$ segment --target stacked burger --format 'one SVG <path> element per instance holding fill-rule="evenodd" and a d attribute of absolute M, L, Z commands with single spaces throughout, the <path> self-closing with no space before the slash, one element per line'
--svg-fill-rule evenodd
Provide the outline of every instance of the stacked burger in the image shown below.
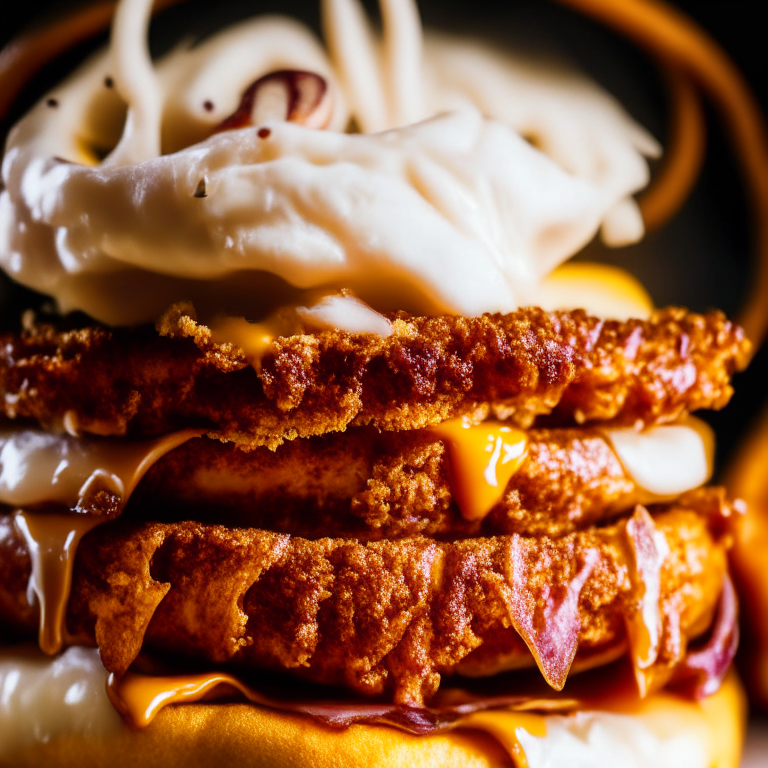
<path fill-rule="evenodd" d="M 125 0 L 117 11 L 110 53 L 99 55 L 39 103 L 8 137 L 0 202 L 0 258 L 11 277 L 54 298 L 58 311 L 82 310 L 90 318 L 27 314 L 19 331 L 3 333 L 0 380 L 5 416 L 0 435 L 0 630 L 9 647 L 1 656 L 0 764 L 206 765 L 229 758 L 250 765 L 542 765 L 632 760 L 638 765 L 736 765 L 742 716 L 738 685 L 726 678 L 737 640 L 735 602 L 726 567 L 733 510 L 720 489 L 703 487 L 712 475 L 712 434 L 690 412 L 724 406 L 750 348 L 741 330 L 716 312 L 654 311 L 631 279 L 593 267 L 575 273 L 592 287 L 593 313 L 582 309 L 573 272 L 549 272 L 597 232 L 614 245 L 639 238 L 643 226 L 631 196 L 644 182 L 655 143 L 597 88 L 569 72 L 557 78 L 463 40 L 421 38 L 415 9 L 407 1 L 382 2 L 384 38 L 376 44 L 358 5 L 331 1 L 323 5 L 330 60 L 308 31 L 288 19 L 253 22 L 153 65 L 137 32 L 150 10 L 147 2 Z M 563 141 L 560 108 L 583 121 L 584 144 Z M 12 643 L 35 637 L 49 660 Z M 641 317 L 615 319 L 615 306 Z"/>

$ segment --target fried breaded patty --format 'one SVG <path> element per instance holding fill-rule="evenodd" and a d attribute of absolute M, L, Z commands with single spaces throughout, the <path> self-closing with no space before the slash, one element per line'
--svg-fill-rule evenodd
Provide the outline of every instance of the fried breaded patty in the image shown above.
<path fill-rule="evenodd" d="M 741 330 L 718 312 L 698 316 L 677 308 L 657 312 L 647 321 L 603 321 L 579 311 L 548 313 L 532 307 L 501 316 L 421 318 L 400 313 L 392 316 L 394 334 L 385 338 L 332 331 L 276 338 L 261 361 L 259 375 L 240 348 L 212 342 L 210 330 L 192 320 L 190 308 L 178 307 L 160 323 L 160 334 L 151 329 L 110 329 L 95 326 L 64 332 L 50 325 L 29 324 L 22 334 L 0 334 L 0 388 L 6 416 L 32 418 L 45 425 L 60 425 L 66 414 L 81 431 L 99 434 L 158 435 L 186 426 L 205 427 L 212 435 L 251 448 L 264 445 L 274 448 L 286 439 L 324 434 L 363 424 L 386 430 L 410 430 L 459 415 L 478 420 L 494 415 L 525 427 L 547 413 L 562 424 L 608 421 L 625 424 L 671 422 L 687 411 L 724 406 L 731 394 L 730 376 L 746 363 L 749 345 Z"/>
<path fill-rule="evenodd" d="M 724 544 L 713 535 L 708 513 L 713 500 L 702 494 L 698 509 L 675 505 L 651 517 L 643 507 L 614 524 L 557 538 L 506 536 L 439 541 L 421 536 L 367 543 L 351 539 L 307 539 L 254 529 L 233 529 L 193 522 L 136 524 L 123 520 L 102 525 L 84 538 L 78 550 L 66 627 L 80 643 L 98 644 L 107 670 L 123 673 L 141 649 L 186 654 L 213 662 L 283 670 L 324 683 L 342 684 L 365 695 L 387 694 L 400 704 L 420 705 L 436 691 L 441 675 L 458 672 L 487 675 L 503 669 L 531 666 L 535 659 L 550 685 L 562 687 L 574 656 L 577 664 L 597 654 L 617 655 L 626 649 L 628 623 L 647 621 L 648 607 L 659 606 L 658 625 L 646 627 L 657 638 L 656 681 L 663 684 L 667 674 L 684 656 L 688 640 L 707 630 L 726 570 Z M 31 565 L 18 533 L 5 517 L 0 528 L 0 559 L 5 577 L 0 584 L 0 618 L 5 625 L 35 633 L 35 613 L 13 590 L 25 589 Z"/>
<path fill-rule="evenodd" d="M 449 458 L 443 441 L 429 429 L 394 433 L 356 427 L 345 432 L 287 442 L 273 451 L 263 447 L 245 453 L 236 446 L 205 438 L 192 440 L 161 458 L 139 485 L 127 514 L 151 520 L 156 511 L 167 521 L 176 509 L 175 517 L 245 527 L 255 527 L 312 538 L 324 536 L 375 539 L 417 534 L 448 536 L 513 533 L 558 536 L 610 519 L 640 503 L 659 501 L 634 484 L 606 439 L 597 429 L 583 428 L 531 430 L 528 434 L 527 457 L 485 520 L 465 520 L 452 496 Z"/>

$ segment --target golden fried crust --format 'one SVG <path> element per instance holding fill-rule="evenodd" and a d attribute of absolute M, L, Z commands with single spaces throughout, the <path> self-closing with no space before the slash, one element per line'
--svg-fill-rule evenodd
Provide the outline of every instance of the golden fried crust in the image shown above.
<path fill-rule="evenodd" d="M 707 630 L 726 569 L 724 547 L 713 538 L 704 514 L 677 506 L 652 517 L 640 506 L 632 516 L 608 526 L 553 539 L 510 536 L 441 541 L 420 537 L 365 543 L 350 539 L 305 539 L 254 529 L 233 529 L 196 523 L 108 523 L 84 537 L 78 551 L 66 624 L 77 641 L 98 645 L 107 670 L 123 673 L 142 648 L 255 667 L 284 670 L 324 683 L 341 684 L 365 695 L 387 694 L 400 704 L 420 705 L 437 690 L 441 675 L 457 672 L 483 676 L 505 669 L 537 664 L 551 685 L 562 687 L 574 656 L 577 665 L 596 655 L 616 656 L 626 650 L 627 624 L 647 617 L 643 601 L 650 596 L 660 629 L 655 679 L 661 685 L 686 652 L 687 640 Z M 638 555 L 638 536 L 644 536 L 659 558 Z M 0 553 L 20 546 L 9 526 Z M 0 600 L 6 611 L 15 601 Z M 17 615 L 0 618 L 20 623 Z M 652 583 L 661 585 L 654 598 Z M 22 577 L 30 575 L 28 560 Z"/>
<path fill-rule="evenodd" d="M 347 426 L 368 425 L 387 430 L 415 429 L 461 414 L 480 419 L 492 414 L 527 427 L 540 415 L 551 414 L 562 423 L 599 421 L 659 423 L 674 420 L 688 410 L 723 407 L 731 395 L 730 375 L 745 364 L 749 346 L 742 331 L 717 312 L 699 316 L 678 308 L 657 312 L 647 321 L 601 321 L 580 311 L 549 313 L 532 307 L 502 316 L 419 318 L 400 313 L 392 316 L 394 333 L 386 338 L 335 331 L 278 338 L 263 357 L 260 377 L 239 348 L 212 342 L 209 329 L 196 324 L 183 307 L 171 312 L 160 325 L 161 336 L 150 329 L 129 330 L 94 327 L 63 333 L 50 326 L 30 326 L 20 335 L 0 334 L 0 391 L 8 417 L 29 417 L 45 424 L 58 423 L 69 411 L 83 431 L 100 434 L 159 434 L 185 426 L 208 427 L 212 435 L 250 447 L 279 445 L 283 440 L 344 430 Z"/>
<path fill-rule="evenodd" d="M 580 428 L 529 431 L 527 458 L 485 520 L 465 521 L 452 497 L 447 451 L 442 440 L 428 429 L 394 433 L 356 427 L 345 432 L 287 442 L 274 451 L 262 447 L 246 453 L 235 446 L 204 438 L 192 440 L 160 459 L 138 487 L 127 514 L 149 519 L 171 519 L 192 519 L 241 527 L 257 527 L 311 538 L 348 536 L 375 539 L 416 534 L 461 536 L 518 533 L 526 535 L 561 535 L 610 519 L 640 503 L 654 501 L 627 474 L 606 438 L 596 429 Z"/>

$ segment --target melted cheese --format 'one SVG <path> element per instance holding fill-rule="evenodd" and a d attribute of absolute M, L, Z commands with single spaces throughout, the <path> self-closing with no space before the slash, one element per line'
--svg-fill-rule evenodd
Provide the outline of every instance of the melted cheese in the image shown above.
<path fill-rule="evenodd" d="M 527 458 L 527 436 L 525 432 L 498 422 L 487 421 L 477 425 L 471 425 L 461 419 L 451 419 L 428 428 L 443 440 L 448 451 L 450 466 L 450 476 L 452 493 L 463 516 L 469 520 L 483 519 L 500 500 L 510 479 Z"/>
<path fill-rule="evenodd" d="M 606 264 L 583 262 L 568 262 L 554 270 L 539 285 L 533 302 L 549 311 L 575 309 L 583 309 L 593 316 L 609 319 L 624 320 L 632 318 L 648 318 L 654 307 L 652 299 L 640 282 L 626 271 Z"/>
<path fill-rule="evenodd" d="M 501 709 L 475 713 L 462 718 L 458 725 L 464 735 L 476 730 L 489 734 L 509 753 L 517 768 L 540 768 L 563 765 L 591 768 L 595 765 L 668 768 L 738 768 L 739 746 L 743 737 L 745 702 L 738 680 L 732 674 L 716 694 L 697 703 L 664 693 L 656 694 L 639 703 L 636 697 L 616 695 L 584 705 L 583 710 L 567 715 L 545 715 Z M 46 743 L 71 732 L 95 737 L 106 735 L 123 727 L 119 717 L 106 698 L 107 676 L 94 649 L 70 648 L 53 661 L 33 649 L 0 649 L 0 765 L 13 758 L 14 751 L 35 743 Z M 238 690 L 246 697 L 259 697 L 233 675 L 215 673 L 153 678 L 129 674 L 119 680 L 109 679 L 109 696 L 133 723 L 145 727 L 167 705 L 200 701 L 222 685 Z"/>
<path fill-rule="evenodd" d="M 643 503 L 672 499 L 707 482 L 713 471 L 714 439 L 711 429 L 703 422 L 691 416 L 680 423 L 655 427 L 642 431 L 631 428 L 608 428 L 601 430 L 610 443 L 628 475 L 645 493 Z M 501 499 L 508 483 L 527 458 L 527 436 L 525 432 L 491 420 L 473 426 L 461 419 L 451 419 L 428 428 L 444 441 L 449 454 L 451 490 L 462 514 L 468 520 L 483 519 Z"/>
<path fill-rule="evenodd" d="M 648 492 L 653 500 L 674 498 L 707 482 L 712 474 L 714 454 L 714 437 L 711 428 L 702 421 L 693 417 L 689 417 L 677 424 L 658 426 L 641 431 L 631 428 L 608 428 L 602 430 L 628 474 L 640 488 Z"/>
<path fill-rule="evenodd" d="M 388 319 L 351 295 L 345 294 L 330 294 L 320 298 L 317 302 L 308 306 L 289 306 L 277 311 L 261 322 L 250 322 L 242 317 L 222 317 L 211 323 L 212 339 L 219 343 L 231 343 L 241 348 L 249 362 L 260 374 L 262 358 L 277 338 L 302 332 L 306 329 L 311 330 L 343 329 L 352 334 L 370 334 L 382 337 L 390 336 L 393 332 L 392 325 Z"/>

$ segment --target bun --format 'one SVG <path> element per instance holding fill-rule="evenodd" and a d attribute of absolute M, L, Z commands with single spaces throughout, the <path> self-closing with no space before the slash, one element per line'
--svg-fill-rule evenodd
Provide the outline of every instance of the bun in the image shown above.
<path fill-rule="evenodd" d="M 110 734 L 94 737 L 71 734 L 21 750 L 6 765 L 21 768 L 28 766 L 108 766 L 112 768 L 208 768 L 217 765 L 245 768 L 358 768 L 489 768 L 508 764 L 515 739 L 515 726 L 539 721 L 538 716 L 500 711 L 480 713 L 466 720 L 470 727 L 430 736 L 413 736 L 389 727 L 354 725 L 342 731 L 328 727 L 311 719 L 239 703 L 199 703 L 166 707 L 146 729 L 136 731 L 122 725 Z M 693 768 L 739 768 L 745 707 L 742 688 L 733 673 L 715 695 L 694 704 L 667 693 L 656 694 L 634 708 L 628 701 L 608 711 L 542 716 L 546 736 L 521 735 L 529 767 L 599 765 L 645 768 L 676 768 L 684 764 Z"/>

